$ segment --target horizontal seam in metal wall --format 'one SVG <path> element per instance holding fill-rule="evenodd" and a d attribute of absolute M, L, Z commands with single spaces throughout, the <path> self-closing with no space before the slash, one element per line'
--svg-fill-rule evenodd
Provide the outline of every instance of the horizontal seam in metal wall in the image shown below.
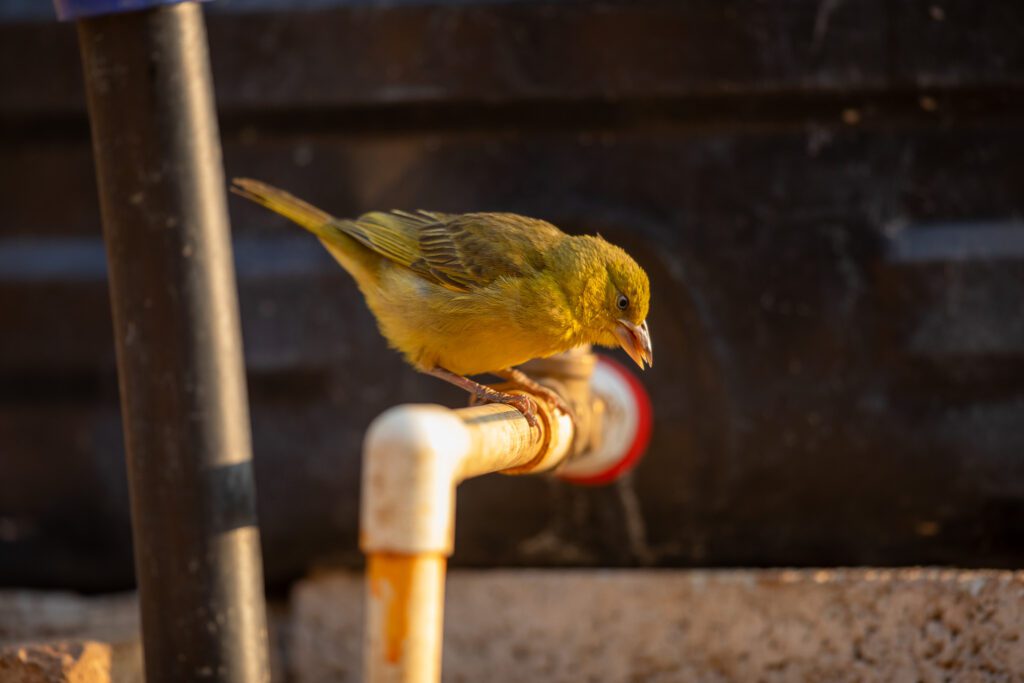
<path fill-rule="evenodd" d="M 227 139 L 254 129 L 271 135 L 318 134 L 522 131 L 641 130 L 678 129 L 704 131 L 732 130 L 747 131 L 803 128 L 807 125 L 918 128 L 983 125 L 995 122 L 1019 126 L 1024 109 L 1024 87 L 982 88 L 973 87 L 938 90 L 863 90 L 840 93 L 800 92 L 719 94 L 670 97 L 608 99 L 596 98 L 550 98 L 495 100 L 435 100 L 392 103 L 254 106 L 229 104 L 220 107 L 221 130 Z M 0 142 L 87 140 L 88 124 L 81 112 L 0 111 Z"/>

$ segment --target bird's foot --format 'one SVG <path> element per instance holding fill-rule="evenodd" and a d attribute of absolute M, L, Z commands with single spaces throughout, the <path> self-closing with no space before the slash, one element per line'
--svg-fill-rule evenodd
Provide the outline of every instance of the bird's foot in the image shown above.
<path fill-rule="evenodd" d="M 469 392 L 471 396 L 471 406 L 480 403 L 500 403 L 514 408 L 522 414 L 531 427 L 537 427 L 539 423 L 537 415 L 537 407 L 533 400 L 528 396 L 503 392 L 481 384 L 473 380 L 440 367 L 436 367 L 428 371 L 429 374 L 444 380 Z"/>
<path fill-rule="evenodd" d="M 470 406 L 492 403 L 500 403 L 514 408 L 520 412 L 532 427 L 538 426 L 537 413 L 537 407 L 535 401 L 529 397 L 521 394 L 513 394 L 493 389 L 481 384 L 479 390 L 471 390 Z"/>
<path fill-rule="evenodd" d="M 501 398 L 488 396 L 486 400 L 490 402 L 496 402 L 511 406 L 521 413 L 531 427 L 535 427 L 539 426 L 536 403 L 529 397 L 519 394 L 513 394 L 491 390 Z"/>
<path fill-rule="evenodd" d="M 570 417 L 572 421 L 576 423 L 575 412 L 565 399 L 557 392 L 537 382 L 520 370 L 513 368 L 495 372 L 494 374 L 523 389 L 542 396 L 550 407 L 557 409 Z"/>

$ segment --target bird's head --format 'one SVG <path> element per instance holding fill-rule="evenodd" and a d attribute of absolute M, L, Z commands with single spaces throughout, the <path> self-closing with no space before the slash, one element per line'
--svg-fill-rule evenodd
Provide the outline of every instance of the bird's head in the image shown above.
<path fill-rule="evenodd" d="M 649 308 L 650 290 L 647 274 L 625 251 L 599 238 L 594 238 L 599 263 L 596 273 L 596 285 L 589 288 L 587 294 L 594 300 L 588 301 L 595 343 L 610 347 L 619 346 L 642 368 L 654 365 L 651 341 L 646 320 Z"/>

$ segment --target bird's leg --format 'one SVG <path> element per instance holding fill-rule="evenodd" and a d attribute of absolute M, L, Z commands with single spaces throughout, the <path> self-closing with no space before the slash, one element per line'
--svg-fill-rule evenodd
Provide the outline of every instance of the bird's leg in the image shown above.
<path fill-rule="evenodd" d="M 526 396 L 501 392 L 481 384 L 467 377 L 452 372 L 438 366 L 425 371 L 426 373 L 450 383 L 468 392 L 478 399 L 483 401 L 508 405 L 521 412 L 532 428 L 538 426 L 536 407 L 531 399 Z"/>
<path fill-rule="evenodd" d="M 534 380 L 517 368 L 509 368 L 503 370 L 495 371 L 491 373 L 507 381 L 533 393 L 543 396 L 549 404 L 566 414 L 576 423 L 575 413 L 569 404 L 563 399 L 561 395 Z"/>

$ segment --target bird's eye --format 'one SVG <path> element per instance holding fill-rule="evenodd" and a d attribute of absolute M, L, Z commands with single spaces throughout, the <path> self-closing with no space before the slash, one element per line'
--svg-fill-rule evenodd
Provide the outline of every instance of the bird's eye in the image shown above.
<path fill-rule="evenodd" d="M 616 303 L 619 310 L 625 310 L 629 305 L 629 301 L 627 297 L 621 294 L 620 294 L 617 299 Z"/>

